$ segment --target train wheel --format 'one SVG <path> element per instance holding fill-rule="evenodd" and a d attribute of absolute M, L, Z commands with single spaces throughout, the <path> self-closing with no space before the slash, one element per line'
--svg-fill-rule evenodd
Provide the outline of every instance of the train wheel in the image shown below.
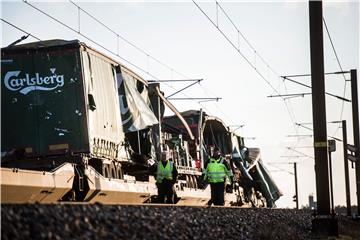
<path fill-rule="evenodd" d="M 123 179 L 123 172 L 121 166 L 122 165 L 118 165 L 117 164 L 116 169 L 118 176 L 119 179 Z"/>
<path fill-rule="evenodd" d="M 189 176 L 190 182 L 190 188 L 195 188 L 195 184 L 194 179 L 192 175 Z"/>
<path fill-rule="evenodd" d="M 194 184 L 193 186 L 196 190 L 198 187 L 198 185 L 196 176 L 192 176 L 193 178 L 193 182 Z"/>
<path fill-rule="evenodd" d="M 186 176 L 186 186 L 187 188 L 191 188 L 190 178 L 187 174 Z"/>
<path fill-rule="evenodd" d="M 118 174 L 116 170 L 116 166 L 113 164 L 111 164 L 110 167 L 111 178 L 117 179 L 118 178 Z"/>
<path fill-rule="evenodd" d="M 106 178 L 110 178 L 111 177 L 110 174 L 109 168 L 109 164 L 104 164 L 103 167 L 103 176 Z"/>

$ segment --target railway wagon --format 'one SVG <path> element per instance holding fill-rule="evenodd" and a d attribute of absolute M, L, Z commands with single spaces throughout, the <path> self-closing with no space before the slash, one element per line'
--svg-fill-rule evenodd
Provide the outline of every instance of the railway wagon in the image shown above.
<path fill-rule="evenodd" d="M 236 145 L 231 139 L 233 135 L 220 119 L 205 114 L 201 117 L 197 116 L 196 124 L 189 121 L 195 112 L 181 113 L 163 96 L 158 83 L 150 85 L 136 73 L 103 54 L 78 41 L 50 40 L 13 46 L 2 49 L 1 58 L 2 105 L 1 188 L 1 202 L 38 202 L 77 201 L 111 203 L 139 203 L 150 202 L 156 198 L 156 187 L 154 179 L 149 170 L 151 165 L 159 159 L 156 155 L 165 146 L 172 148 L 173 158 L 179 167 L 180 178 L 175 187 L 177 191 L 177 204 L 206 205 L 210 198 L 209 186 L 201 184 L 202 174 L 207 157 L 206 147 L 218 141 L 224 153 L 230 153 L 232 148 L 242 145 L 242 138 L 235 136 Z M 242 205 L 245 194 L 239 190 L 227 195 L 227 204 Z M 176 114 L 172 117 L 164 118 L 163 114 L 165 105 Z M 253 206 L 265 206 L 260 204 L 253 204 Z M 175 128 L 170 126 L 175 123 Z"/>
<path fill-rule="evenodd" d="M 149 174 L 147 160 L 153 163 L 157 160 L 153 150 L 159 151 L 162 137 L 160 132 L 154 130 L 161 128 L 150 106 L 147 82 L 134 72 L 105 55 L 78 41 L 48 40 L 3 48 L 1 53 L 2 109 L 2 128 L 1 179 L 2 203 L 75 201 L 113 203 L 142 203 L 151 201 L 157 192 L 154 177 Z M 178 188 L 178 204 L 205 205 L 210 197 L 209 189 L 198 191 L 187 186 Z M 163 102 L 176 112 L 175 108 L 163 97 L 158 85 L 152 95 L 164 109 Z"/>
<path fill-rule="evenodd" d="M 260 207 L 275 207 L 275 201 L 283 194 L 274 181 L 263 163 L 261 158 L 260 149 L 256 148 L 247 148 L 244 143 L 244 139 L 231 131 L 220 118 L 213 116 L 207 114 L 201 110 L 189 110 L 181 113 L 186 121 L 194 136 L 195 141 L 190 141 L 189 136 L 184 128 L 184 124 L 180 123 L 178 118 L 174 116 L 168 116 L 163 119 L 163 128 L 165 132 L 170 132 L 172 137 L 169 142 L 181 134 L 181 141 L 186 143 L 186 147 L 187 157 L 181 157 L 175 149 L 174 156 L 177 162 L 183 162 L 177 165 L 184 165 L 189 168 L 202 169 L 206 167 L 207 160 L 211 155 L 214 147 L 221 149 L 235 176 L 233 180 L 237 183 L 233 187 L 234 193 L 226 195 L 235 195 L 236 199 L 229 203 L 234 205 Z M 185 173 L 183 177 L 189 185 L 201 185 L 202 176 L 189 176 Z M 230 188 L 230 193 L 233 192 Z"/>
<path fill-rule="evenodd" d="M 121 118 L 117 78 L 126 68 L 110 58 L 78 41 L 50 40 L 13 46 L 2 49 L 1 56 L 1 104 L 2 114 L 1 125 L 2 131 L 1 138 L 2 202 L 36 202 L 50 202 L 60 200 L 128 202 L 145 201 L 155 190 L 154 184 L 136 182 L 133 178 L 123 173 L 123 165 L 131 160 L 125 146 L 125 137 Z"/>

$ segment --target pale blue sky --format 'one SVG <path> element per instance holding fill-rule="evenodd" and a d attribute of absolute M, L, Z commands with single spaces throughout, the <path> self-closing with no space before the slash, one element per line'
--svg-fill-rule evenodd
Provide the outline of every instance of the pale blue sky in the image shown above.
<path fill-rule="evenodd" d="M 314 160 L 309 158 L 289 159 L 280 156 L 300 155 L 286 149 L 287 146 L 312 146 L 312 138 L 298 139 L 285 136 L 296 133 L 282 99 L 276 98 L 266 98 L 274 92 L 249 66 L 211 24 L 192 2 L 126 2 L 114 1 L 109 3 L 85 2 L 78 2 L 79 6 L 91 13 L 122 36 L 179 72 L 190 78 L 205 78 L 201 86 L 195 86 L 183 92 L 188 96 L 194 97 L 215 96 L 224 98 L 217 103 L 212 102 L 199 104 L 192 101 L 172 101 L 179 110 L 204 108 L 207 112 L 221 118 L 228 124 L 246 124 L 239 132 L 246 137 L 256 137 L 256 140 L 247 140 L 247 145 L 261 147 L 264 163 L 293 161 L 298 160 L 300 204 L 305 206 L 309 193 L 315 193 Z M 248 40 L 276 72 L 281 75 L 310 73 L 310 64 L 308 6 L 308 2 L 285 2 L 281 1 L 247 2 L 240 1 L 228 2 L 220 1 L 221 5 Z M 326 1 L 323 5 L 325 18 L 344 71 L 359 67 L 359 2 L 330 2 Z M 20 1 L 1 1 L 1 18 L 2 18 L 42 39 L 79 39 L 98 49 L 103 50 L 84 39 Z M 119 54 L 139 66 L 161 79 L 183 79 L 184 77 L 172 72 L 121 40 L 119 40 Z M 81 32 L 115 52 L 117 48 L 116 36 L 81 12 L 80 17 L 80 28 Z M 29 2 L 78 30 L 78 12 L 74 5 L 66 1 L 54 2 Z M 342 145 L 337 143 L 338 150 L 334 155 L 334 182 L 335 204 L 345 204 L 344 179 L 342 157 Z M 240 49 L 279 92 L 285 93 L 285 84 L 266 67 L 244 42 L 240 41 Z M 293 207 L 292 197 L 294 193 L 293 176 L 285 172 L 273 172 L 273 176 L 285 194 L 278 202 L 279 207 Z M 312 122 L 310 95 L 305 97 L 287 100 L 297 122 Z M 325 71 L 340 71 L 327 37 L 324 31 L 325 57 Z M 2 22 L 2 48 L 25 34 Z M 327 97 L 327 119 L 331 121 L 340 119 L 341 104 L 339 100 Z M 340 76 L 328 77 L 326 84 L 326 90 L 339 95 L 343 95 L 344 79 Z M 220 27 L 237 44 L 237 35 L 233 27 L 220 12 L 218 18 Z M 345 103 L 343 119 L 348 120 L 348 141 L 352 144 L 351 104 Z M 215 21 L 216 17 L 215 1 L 198 3 L 200 7 Z M 309 92 L 306 88 L 286 82 L 286 88 L 289 93 Z M 341 129 L 337 131 L 338 125 L 328 125 L 328 134 L 334 134 L 341 139 Z M 299 148 L 304 154 L 313 155 L 312 148 Z M 352 203 L 355 203 L 354 177 L 352 177 Z M 168 95 L 176 90 L 163 85 L 163 89 Z M 299 134 L 312 134 L 307 129 L 298 128 Z M 292 165 L 278 165 L 282 168 L 292 171 Z M 152 79 L 142 72 L 131 67 L 146 79 Z M 298 80 L 310 85 L 309 77 Z M 350 98 L 349 85 L 345 97 Z M 172 84 L 177 89 L 185 86 Z M 349 175 L 354 176 L 352 168 Z M 28 41 L 35 41 L 29 37 Z"/>

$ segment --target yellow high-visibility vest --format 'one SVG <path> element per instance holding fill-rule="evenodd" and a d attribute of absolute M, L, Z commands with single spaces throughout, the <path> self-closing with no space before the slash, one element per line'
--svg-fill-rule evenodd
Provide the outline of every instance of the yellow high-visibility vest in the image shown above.
<path fill-rule="evenodd" d="M 226 167 L 223 163 L 223 159 L 220 158 L 218 159 L 211 158 L 210 161 L 207 166 L 205 174 L 205 178 L 207 178 L 208 179 L 210 183 L 214 183 L 223 182 L 225 181 L 225 177 L 230 175 Z"/>
<path fill-rule="evenodd" d="M 157 172 L 157 176 L 156 179 L 157 183 L 162 183 L 163 179 L 173 180 L 173 173 L 172 175 L 173 169 L 173 162 L 168 160 L 167 160 L 165 168 L 160 160 L 159 164 L 158 162 Z"/>

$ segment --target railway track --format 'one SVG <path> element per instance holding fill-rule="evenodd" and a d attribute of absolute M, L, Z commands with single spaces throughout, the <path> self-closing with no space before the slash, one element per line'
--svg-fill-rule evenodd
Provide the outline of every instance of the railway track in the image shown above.
<path fill-rule="evenodd" d="M 101 239 L 225 239 L 309 239 L 310 233 L 312 215 L 309 211 L 282 209 L 258 209 L 252 208 L 246 209 L 235 207 L 215 207 L 160 205 L 156 204 L 128 205 L 116 205 L 61 203 L 59 204 L 3 204 L 1 209 L 2 219 L 2 239 L 29 239 L 35 236 L 39 239 Z"/>

